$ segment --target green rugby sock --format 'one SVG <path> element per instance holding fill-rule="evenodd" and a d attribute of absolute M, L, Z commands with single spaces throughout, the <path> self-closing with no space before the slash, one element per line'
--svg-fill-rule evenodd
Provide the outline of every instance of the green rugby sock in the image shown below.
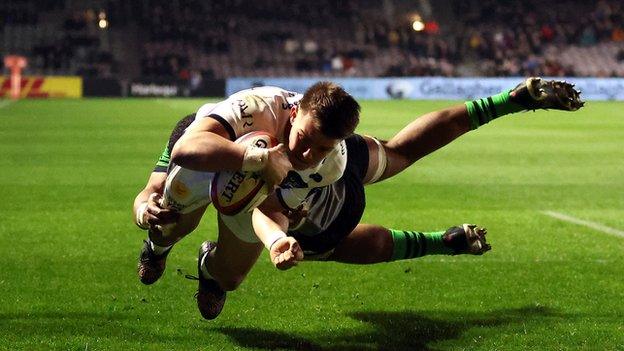
<path fill-rule="evenodd" d="M 390 229 L 394 245 L 391 260 L 392 261 L 421 257 L 426 255 L 443 254 L 449 254 L 453 253 L 453 250 L 444 244 L 443 237 L 445 231 L 437 232 L 426 232 L 405 231 Z"/>
<path fill-rule="evenodd" d="M 510 89 L 493 96 L 465 102 L 470 120 L 471 129 L 476 129 L 481 126 L 488 123 L 492 120 L 505 115 L 526 110 L 522 105 L 510 101 L 510 92 L 514 89 Z"/>

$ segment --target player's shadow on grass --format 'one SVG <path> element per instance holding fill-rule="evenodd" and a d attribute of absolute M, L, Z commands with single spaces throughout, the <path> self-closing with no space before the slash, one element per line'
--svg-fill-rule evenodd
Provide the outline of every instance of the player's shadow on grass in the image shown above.
<path fill-rule="evenodd" d="M 485 328 L 524 322 L 528 320 L 562 315 L 549 308 L 532 306 L 516 309 L 498 310 L 486 313 L 466 313 L 433 311 L 420 313 L 408 312 L 358 312 L 349 314 L 350 317 L 368 324 L 372 327 L 362 331 L 353 329 L 341 330 L 329 330 L 314 335 L 304 336 L 252 328 L 238 328 L 232 327 L 216 328 L 216 330 L 228 336 L 241 346 L 272 350 L 276 349 L 318 351 L 359 350 L 429 350 L 431 344 L 440 341 L 458 339 L 466 331 L 476 328 Z"/>

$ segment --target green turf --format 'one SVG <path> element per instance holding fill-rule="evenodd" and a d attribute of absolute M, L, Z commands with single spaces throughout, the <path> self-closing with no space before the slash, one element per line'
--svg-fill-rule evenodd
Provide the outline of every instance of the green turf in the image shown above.
<path fill-rule="evenodd" d="M 539 112 L 506 117 L 463 137 L 389 181 L 369 187 L 365 220 L 401 229 L 433 230 L 468 221 L 487 226 L 494 250 L 481 257 L 438 256 L 374 266 L 354 266 L 331 263 L 306 263 L 283 273 L 272 267 L 265 253 L 239 290 L 230 294 L 222 315 L 215 321 L 203 321 L 195 307 L 196 282 L 184 279 L 185 273 L 195 273 L 196 250 L 201 241 L 215 236 L 214 210 L 210 209 L 199 231 L 180 242 L 172 252 L 165 276 L 153 286 L 141 286 L 134 271 L 143 233 L 132 224 L 131 202 L 143 185 L 177 119 L 197 109 L 202 100 L 122 100 L 92 99 L 23 101 L 0 108 L 0 190 L 4 198 L 0 205 L 0 349 L 5 350 L 173 350 L 290 349 L 313 350 L 495 350 L 611 350 L 624 348 L 624 238 L 551 218 L 539 212 L 548 209 L 624 231 L 624 105 L 620 103 L 590 103 L 579 113 Z M 446 106 L 451 102 L 364 102 L 360 132 L 388 138 L 417 115 Z"/>

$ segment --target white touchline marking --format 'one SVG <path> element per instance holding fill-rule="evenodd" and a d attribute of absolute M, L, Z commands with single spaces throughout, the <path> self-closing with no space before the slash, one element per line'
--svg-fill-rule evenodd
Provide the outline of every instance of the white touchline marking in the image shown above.
<path fill-rule="evenodd" d="M 551 211 L 541 211 L 541 213 L 560 220 L 576 224 L 581 225 L 609 234 L 621 237 L 624 237 L 624 231 L 623 231 L 603 225 L 604 224 L 584 220 L 580 219 L 557 212 Z"/>
<path fill-rule="evenodd" d="M 186 102 L 172 101 L 169 99 L 156 99 L 155 102 L 162 105 L 166 106 L 171 109 L 178 110 L 189 110 L 188 105 Z"/>
<path fill-rule="evenodd" d="M 0 100 L 0 109 L 4 108 L 12 104 L 15 101 L 9 100 Z"/>

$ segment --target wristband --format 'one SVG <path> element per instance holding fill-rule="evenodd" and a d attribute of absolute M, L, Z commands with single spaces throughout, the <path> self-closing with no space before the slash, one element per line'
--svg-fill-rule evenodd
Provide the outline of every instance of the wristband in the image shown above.
<path fill-rule="evenodd" d="M 267 240 L 265 241 L 265 245 L 268 250 L 270 250 L 274 243 L 278 240 L 288 236 L 282 231 L 277 230 L 271 233 L 267 236 Z"/>
<path fill-rule="evenodd" d="M 262 170 L 265 166 L 268 160 L 268 149 L 260 148 L 256 147 L 250 144 L 246 149 L 243 157 L 243 161 L 241 171 L 258 171 Z"/>
<path fill-rule="evenodd" d="M 147 210 L 148 204 L 147 202 L 142 202 L 137 209 L 136 214 L 135 222 L 138 227 L 145 230 L 149 229 L 149 224 L 144 222 L 144 215 Z"/>

